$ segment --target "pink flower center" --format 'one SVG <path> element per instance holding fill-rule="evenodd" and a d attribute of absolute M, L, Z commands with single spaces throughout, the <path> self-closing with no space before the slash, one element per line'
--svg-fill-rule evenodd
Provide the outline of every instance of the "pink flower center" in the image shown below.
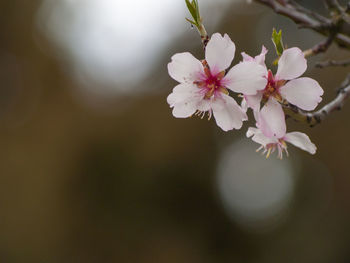
<path fill-rule="evenodd" d="M 205 60 L 203 60 L 202 63 L 204 67 L 204 72 L 203 79 L 200 81 L 195 81 L 194 84 L 196 84 L 201 91 L 204 95 L 204 99 L 209 99 L 213 96 L 216 97 L 220 97 L 221 93 L 228 94 L 228 92 L 226 88 L 222 85 L 222 81 L 221 81 L 225 75 L 225 71 L 222 71 L 216 74 L 217 75 L 212 75 L 209 66 Z"/>
<path fill-rule="evenodd" d="M 216 76 L 212 76 L 210 71 L 207 73 L 206 71 L 206 75 L 207 77 L 205 81 L 207 86 L 210 87 L 208 86 L 220 87 L 221 85 L 221 77 L 217 75 Z"/>
<path fill-rule="evenodd" d="M 284 80 L 276 80 L 271 71 L 270 69 L 268 72 L 268 82 L 264 90 L 263 91 L 263 98 L 266 100 L 271 96 L 275 98 L 279 101 L 282 101 L 282 98 L 279 92 L 280 87 L 281 87 L 287 82 Z"/>

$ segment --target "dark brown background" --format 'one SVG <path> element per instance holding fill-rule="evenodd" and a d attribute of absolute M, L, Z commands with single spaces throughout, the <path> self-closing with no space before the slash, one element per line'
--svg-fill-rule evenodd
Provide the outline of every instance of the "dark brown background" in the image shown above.
<path fill-rule="evenodd" d="M 144 91 L 140 94 L 117 95 L 111 97 L 91 96 L 87 99 L 76 80 L 69 74 L 70 68 L 64 58 L 69 55 L 58 49 L 38 28 L 36 17 L 41 1 L 1 0 L 0 8 L 0 262 L 10 263 L 35 262 L 51 263 L 62 262 L 141 262 L 191 263 L 222 262 L 299 262 L 348 262 L 350 258 L 350 174 L 349 170 L 350 142 L 350 105 L 332 115 L 322 124 L 312 129 L 292 121 L 288 122 L 290 131 L 299 130 L 307 133 L 319 147 L 315 157 L 291 147 L 291 156 L 282 162 L 290 162 L 297 168 L 293 199 L 283 220 L 271 219 L 266 229 L 248 226 L 231 216 L 223 204 L 217 182 L 220 160 L 231 143 L 244 139 L 242 147 L 252 147 L 251 158 L 243 158 L 244 166 L 255 166 L 254 159 L 264 159 L 254 152 L 254 144 L 243 136 L 248 124 L 240 132 L 222 132 L 214 123 L 194 118 L 182 120 L 173 118 L 165 99 L 176 83 L 167 74 L 166 65 L 175 52 L 189 51 L 203 57 L 198 35 L 185 24 L 188 29 L 184 35 L 172 41 L 158 62 L 148 65 L 145 60 L 140 66 L 153 67 L 152 74 L 140 82 Z M 263 43 L 270 49 L 269 63 L 274 58 L 270 35 L 273 26 L 284 29 L 285 44 L 309 48 L 323 38 L 307 30 L 300 30 L 289 20 L 275 15 L 266 7 L 228 4 L 213 6 L 217 12 L 223 14 L 218 27 L 207 24 L 208 32 L 228 32 L 237 45 L 236 62 L 240 57 L 238 52 L 244 51 L 257 55 Z M 343 58 L 349 55 L 333 46 L 328 54 L 311 59 L 306 75 L 317 79 L 325 90 L 324 103 L 334 97 L 336 88 L 347 73 L 347 69 L 313 69 L 314 61 L 330 58 Z M 259 172 L 262 176 L 273 171 L 276 161 L 273 155 Z M 323 10 L 320 1 L 303 1 L 307 6 Z M 210 10 L 203 10 L 203 14 L 210 16 Z"/>

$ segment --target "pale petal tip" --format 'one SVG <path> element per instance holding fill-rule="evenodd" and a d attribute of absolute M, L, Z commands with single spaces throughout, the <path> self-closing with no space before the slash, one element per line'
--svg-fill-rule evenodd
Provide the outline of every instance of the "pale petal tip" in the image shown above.
<path fill-rule="evenodd" d="M 284 139 L 286 141 L 301 149 L 310 153 L 311 154 L 315 154 L 317 149 L 315 144 L 311 142 L 310 138 L 304 133 L 298 132 L 290 132 L 292 133 L 287 133 Z"/>
<path fill-rule="evenodd" d="M 208 43 L 206 47 L 205 56 L 207 62 L 213 75 L 217 74 L 217 73 L 227 69 L 231 64 L 234 57 L 236 48 L 235 45 L 229 36 L 225 33 L 223 37 L 220 33 L 214 33 Z"/>
<path fill-rule="evenodd" d="M 302 50 L 297 47 L 295 47 L 284 50 L 278 62 L 278 67 L 276 75 L 276 78 L 280 80 L 289 80 L 294 79 L 300 76 L 306 71 L 307 67 L 307 61 Z"/>

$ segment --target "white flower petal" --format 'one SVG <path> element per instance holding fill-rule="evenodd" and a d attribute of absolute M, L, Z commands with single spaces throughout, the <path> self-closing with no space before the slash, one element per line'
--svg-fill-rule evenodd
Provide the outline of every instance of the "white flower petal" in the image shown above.
<path fill-rule="evenodd" d="M 197 108 L 198 110 L 204 112 L 211 110 L 211 100 L 207 99 L 203 99 L 198 103 Z"/>
<path fill-rule="evenodd" d="M 266 75 L 267 77 L 267 72 L 266 68 L 262 66 L 255 62 L 241 62 L 230 69 L 230 70 L 222 80 L 222 84 L 233 91 L 238 93 L 242 93 L 245 95 L 255 95 L 259 90 L 263 90 L 267 83 Z"/>
<path fill-rule="evenodd" d="M 251 136 L 253 141 L 266 147 L 266 145 L 273 143 L 277 143 L 279 139 L 266 137 L 258 128 L 249 127 L 247 132 L 246 135 L 249 139 Z"/>
<path fill-rule="evenodd" d="M 167 97 L 167 101 L 171 108 L 173 106 L 173 113 L 174 117 L 181 118 L 186 118 L 192 115 L 197 109 L 198 104 L 201 100 L 203 96 L 198 92 L 198 88 L 196 86 L 187 84 L 179 84 L 174 88 L 172 93 Z"/>
<path fill-rule="evenodd" d="M 206 47 L 205 56 L 207 62 L 210 68 L 212 75 L 215 75 L 220 72 L 227 69 L 231 64 L 235 54 L 235 45 L 226 33 L 223 37 L 218 33 L 213 34 Z"/>
<path fill-rule="evenodd" d="M 281 80 L 290 80 L 296 78 L 300 76 L 306 71 L 307 67 L 307 61 L 304 56 L 303 52 L 298 48 L 294 47 L 295 48 L 291 48 L 284 50 L 284 51 L 278 62 L 278 69 L 276 75 L 276 79 Z"/>
<path fill-rule="evenodd" d="M 248 109 L 248 107 L 249 107 L 245 98 L 243 98 L 241 102 L 241 107 L 246 113 Z"/>
<path fill-rule="evenodd" d="M 254 58 L 257 63 L 265 67 L 266 67 L 265 61 L 265 57 L 268 51 L 265 46 L 262 46 L 262 48 L 261 53 Z"/>
<path fill-rule="evenodd" d="M 242 52 L 241 54 L 243 58 L 243 62 L 250 62 L 254 61 L 263 66 L 266 67 L 265 62 L 265 55 L 266 55 L 268 51 L 265 47 L 266 46 L 262 46 L 262 49 L 260 54 L 254 57 L 254 58 L 247 54 L 248 53 Z"/>
<path fill-rule="evenodd" d="M 287 82 L 284 86 L 280 88 L 280 93 L 287 101 L 296 106 L 304 110 L 314 110 L 316 107 L 322 100 L 321 96 L 323 95 L 324 91 L 320 86 L 318 82 L 310 78 L 298 78 Z"/>
<path fill-rule="evenodd" d="M 268 101 L 257 115 L 258 115 L 258 122 L 257 124 L 259 129 L 263 132 L 265 136 L 269 137 L 282 138 L 286 133 L 286 129 L 285 116 L 282 107 L 275 99 L 271 98 Z"/>
<path fill-rule="evenodd" d="M 174 105 L 173 110 L 172 112 L 174 117 L 179 118 L 187 118 L 193 115 L 196 111 L 196 106 L 195 102 L 185 102 L 181 103 L 178 103 Z"/>
<path fill-rule="evenodd" d="M 261 132 L 258 128 L 250 127 L 249 127 L 246 133 L 246 137 L 250 138 L 252 136 L 258 133 L 262 133 Z"/>
<path fill-rule="evenodd" d="M 262 92 L 259 92 L 255 95 L 245 95 L 244 97 L 246 101 L 246 103 L 249 107 L 253 109 L 253 111 L 259 111 L 260 109 L 260 104 L 262 97 Z"/>
<path fill-rule="evenodd" d="M 202 63 L 191 54 L 188 51 L 183 53 L 178 53 L 172 56 L 171 61 L 168 65 L 168 71 L 170 76 L 175 80 L 181 83 L 193 83 L 194 81 L 202 79 L 204 76 L 204 71 Z"/>
<path fill-rule="evenodd" d="M 247 54 L 248 53 L 242 52 L 241 53 L 243 60 L 243 62 L 249 62 L 254 61 L 254 58 Z"/>
<path fill-rule="evenodd" d="M 167 101 L 170 106 L 172 106 L 177 103 L 180 103 L 186 101 L 190 101 L 194 99 L 198 101 L 197 97 L 201 96 L 200 95 L 199 90 L 196 86 L 189 84 L 180 84 L 176 86 L 175 86 L 171 94 L 167 97 Z"/>
<path fill-rule="evenodd" d="M 287 133 L 284 138 L 284 140 L 303 150 L 308 152 L 312 154 L 315 154 L 317 149 L 315 145 L 315 144 L 312 143 L 310 139 L 306 134 L 299 132 L 290 132 L 292 133 Z"/>
<path fill-rule="evenodd" d="M 234 129 L 240 129 L 242 126 L 244 120 L 247 120 L 247 115 L 232 97 L 229 96 L 222 93 L 221 98 L 215 98 L 212 102 L 212 110 L 217 124 L 222 130 L 226 131 Z"/>

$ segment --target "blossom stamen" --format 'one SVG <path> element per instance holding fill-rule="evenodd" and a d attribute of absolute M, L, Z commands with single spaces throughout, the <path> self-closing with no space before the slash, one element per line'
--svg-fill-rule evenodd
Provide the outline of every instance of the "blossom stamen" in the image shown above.
<path fill-rule="evenodd" d="M 198 86 L 197 87 L 201 89 L 204 94 L 204 99 L 209 99 L 213 96 L 221 94 L 219 93 L 221 92 L 227 95 L 228 95 L 228 92 L 226 88 L 225 89 L 221 83 L 221 81 L 225 76 L 226 72 L 222 71 L 215 75 L 212 75 L 210 68 L 206 60 L 202 60 L 202 64 L 204 68 L 204 72 L 203 79 L 200 81 L 194 81 L 193 83 Z"/>
<path fill-rule="evenodd" d="M 267 152 L 266 159 L 268 159 L 271 153 L 272 148 L 270 147 Z"/>
<path fill-rule="evenodd" d="M 277 156 L 279 159 L 283 159 L 283 152 L 286 152 L 286 155 L 288 158 L 289 154 L 287 150 L 287 146 L 286 142 L 282 139 L 279 139 L 277 143 L 272 143 L 268 144 L 265 146 L 262 145 L 255 151 L 258 152 L 262 149 L 264 149 L 263 153 L 262 151 L 262 155 L 266 155 L 266 159 L 268 159 L 272 153 L 274 153 L 276 150 L 277 148 L 278 152 Z"/>
<path fill-rule="evenodd" d="M 268 72 L 268 77 L 267 75 L 268 82 L 263 92 L 263 98 L 266 102 L 269 98 L 270 97 L 274 97 L 277 101 L 282 102 L 283 102 L 283 99 L 279 91 L 280 88 L 285 85 L 286 81 L 284 80 L 276 80 L 270 69 Z"/>
<path fill-rule="evenodd" d="M 258 152 L 265 147 L 262 145 L 257 149 L 256 148 L 256 152 Z"/>

